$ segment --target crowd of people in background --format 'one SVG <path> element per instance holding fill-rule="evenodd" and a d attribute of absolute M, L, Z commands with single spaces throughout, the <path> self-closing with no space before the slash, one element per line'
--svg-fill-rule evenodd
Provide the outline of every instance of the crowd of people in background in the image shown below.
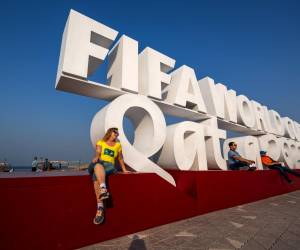
<path fill-rule="evenodd" d="M 61 169 L 62 167 L 61 163 L 58 164 L 58 166 L 53 166 L 53 163 L 46 158 L 45 159 L 41 158 L 38 161 L 38 157 L 35 156 L 33 161 L 32 162 L 32 172 L 50 171 L 51 170 L 57 169 Z"/>

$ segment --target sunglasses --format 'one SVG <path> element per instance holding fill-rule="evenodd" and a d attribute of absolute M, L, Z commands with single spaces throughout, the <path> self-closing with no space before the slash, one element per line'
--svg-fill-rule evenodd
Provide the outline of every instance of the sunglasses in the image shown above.
<path fill-rule="evenodd" d="M 113 130 L 113 132 L 117 135 L 119 135 L 119 132 L 117 130 Z"/>

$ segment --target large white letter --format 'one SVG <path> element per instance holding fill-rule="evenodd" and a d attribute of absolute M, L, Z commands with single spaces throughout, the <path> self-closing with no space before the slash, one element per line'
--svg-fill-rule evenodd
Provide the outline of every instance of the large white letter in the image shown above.
<path fill-rule="evenodd" d="M 283 161 L 288 167 L 293 168 L 294 166 L 294 161 L 293 152 L 291 150 L 290 140 L 286 138 L 283 137 L 281 138 L 282 142 L 281 155 L 279 159 L 279 161 Z"/>
<path fill-rule="evenodd" d="M 286 117 L 282 118 L 282 119 L 284 126 L 284 136 L 289 138 L 293 139 L 297 138 L 295 136 L 294 125 L 293 127 L 293 122 L 290 118 Z"/>
<path fill-rule="evenodd" d="M 295 120 L 293 123 L 295 134 L 296 140 L 300 142 L 300 126 Z"/>
<path fill-rule="evenodd" d="M 297 148 L 298 144 L 295 140 L 291 140 L 289 141 L 290 153 L 293 163 L 292 168 L 296 168 L 298 159 L 299 157 L 297 155 L 298 151 L 297 153 Z"/>
<path fill-rule="evenodd" d="M 238 123 L 247 127 L 252 128 L 255 126 L 255 118 L 253 110 L 251 103 L 247 97 L 243 95 L 239 95 L 237 98 L 237 111 L 238 109 L 237 115 L 237 119 Z"/>
<path fill-rule="evenodd" d="M 167 137 L 160 156 L 158 162 L 159 165 L 165 168 L 185 170 L 207 170 L 207 166 L 205 146 L 203 128 L 200 124 L 194 122 L 186 121 L 171 125 L 167 127 Z"/>
<path fill-rule="evenodd" d="M 280 157 L 281 153 L 282 145 L 282 140 L 274 135 L 272 134 L 266 134 L 268 135 L 257 136 L 261 150 L 266 151 L 269 156 L 276 161 L 278 161 Z"/>
<path fill-rule="evenodd" d="M 119 128 L 120 135 L 119 138 L 122 144 L 124 157 L 125 162 L 131 167 L 137 171 L 155 173 L 166 180 L 170 183 L 175 186 L 175 182 L 172 176 L 164 170 L 147 158 L 156 153 L 163 145 L 166 135 L 166 126 L 164 117 L 158 106 L 154 104 L 151 100 L 144 96 L 131 94 L 126 94 L 117 98 L 97 113 L 94 117 L 91 126 L 91 141 L 94 146 L 98 140 L 102 138 L 106 130 L 111 127 L 115 127 Z M 124 116 L 127 116 L 133 123 L 135 127 L 135 134 L 133 146 L 131 145 L 126 136 L 123 129 L 123 122 Z"/>
<path fill-rule="evenodd" d="M 253 109 L 255 116 L 256 123 L 255 124 L 255 129 L 262 131 L 269 132 L 271 132 L 270 129 L 268 122 L 265 116 L 266 112 L 262 105 L 259 103 L 253 100 L 251 101 L 253 108 Z"/>
<path fill-rule="evenodd" d="M 71 10 L 65 27 L 61 49 L 56 84 L 58 83 L 61 72 L 67 74 L 85 79 L 97 69 L 97 68 L 103 61 L 107 55 L 110 46 L 117 36 L 118 32 L 100 23 L 73 10 Z"/>
<path fill-rule="evenodd" d="M 217 119 L 218 118 L 214 117 L 201 122 L 200 124 L 203 125 L 204 129 L 206 147 L 207 157 L 207 161 L 208 169 L 221 170 L 227 170 L 227 164 L 226 160 L 222 157 L 220 142 L 220 139 L 226 139 L 226 131 L 224 130 L 218 129 Z"/>
<path fill-rule="evenodd" d="M 296 145 L 295 164 L 295 168 L 299 169 L 300 167 L 300 142 L 297 142 Z"/>
<path fill-rule="evenodd" d="M 281 117 L 277 111 L 273 110 L 269 110 L 269 114 L 271 125 L 273 131 L 276 135 L 283 136 L 284 134 L 284 128 L 283 123 Z"/>
<path fill-rule="evenodd" d="M 166 101 L 172 104 L 175 104 L 180 106 L 185 107 L 204 113 L 208 112 L 204 103 L 196 77 L 195 73 L 193 69 L 185 65 L 184 65 L 179 68 L 171 73 L 171 84 L 165 90 L 168 91 Z"/>
<path fill-rule="evenodd" d="M 174 68 L 175 60 L 152 49 L 147 47 L 138 55 L 139 61 L 139 93 L 157 99 L 162 100 L 162 91 L 166 86 L 170 84 L 171 76 L 167 74 L 170 70 Z"/>
<path fill-rule="evenodd" d="M 108 81 L 109 85 L 129 92 L 138 93 L 138 42 L 124 35 L 123 35 L 117 43 L 109 53 L 109 64 L 107 76 Z"/>
<path fill-rule="evenodd" d="M 214 80 L 208 77 L 206 77 L 198 81 L 201 91 L 204 100 L 207 108 L 207 112 L 210 114 L 234 123 L 238 122 L 237 121 L 237 111 L 236 96 L 236 92 L 232 90 L 227 90 L 226 86 L 222 84 L 214 84 Z"/>

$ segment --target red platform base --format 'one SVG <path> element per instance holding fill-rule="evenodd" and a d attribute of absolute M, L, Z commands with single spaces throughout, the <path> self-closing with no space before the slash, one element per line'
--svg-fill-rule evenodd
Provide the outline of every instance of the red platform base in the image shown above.
<path fill-rule="evenodd" d="M 276 171 L 203 171 L 199 172 L 179 171 L 170 171 L 177 183 L 177 188 L 173 187 L 155 174 L 142 174 L 114 175 L 109 178 L 109 189 L 113 199 L 108 205 L 105 224 L 96 226 L 92 223 L 96 206 L 92 183 L 89 176 L 70 176 L 27 178 L 0 178 L 0 197 L 1 201 L 0 210 L 0 249 L 74 249 L 113 238 L 171 222 L 216 210 L 254 201 L 300 189 L 300 179 L 292 176 L 294 183 L 290 185 L 285 182 Z"/>

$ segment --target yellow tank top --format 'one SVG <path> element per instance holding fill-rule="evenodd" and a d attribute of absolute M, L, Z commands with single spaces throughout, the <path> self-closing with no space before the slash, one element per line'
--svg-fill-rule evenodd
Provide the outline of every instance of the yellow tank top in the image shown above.
<path fill-rule="evenodd" d="M 101 152 L 100 159 L 107 162 L 111 162 L 114 166 L 115 162 L 115 159 L 122 150 L 122 148 L 120 142 L 116 142 L 114 146 L 110 146 L 105 142 L 101 140 L 99 140 L 96 145 L 99 146 L 101 146 Z"/>

